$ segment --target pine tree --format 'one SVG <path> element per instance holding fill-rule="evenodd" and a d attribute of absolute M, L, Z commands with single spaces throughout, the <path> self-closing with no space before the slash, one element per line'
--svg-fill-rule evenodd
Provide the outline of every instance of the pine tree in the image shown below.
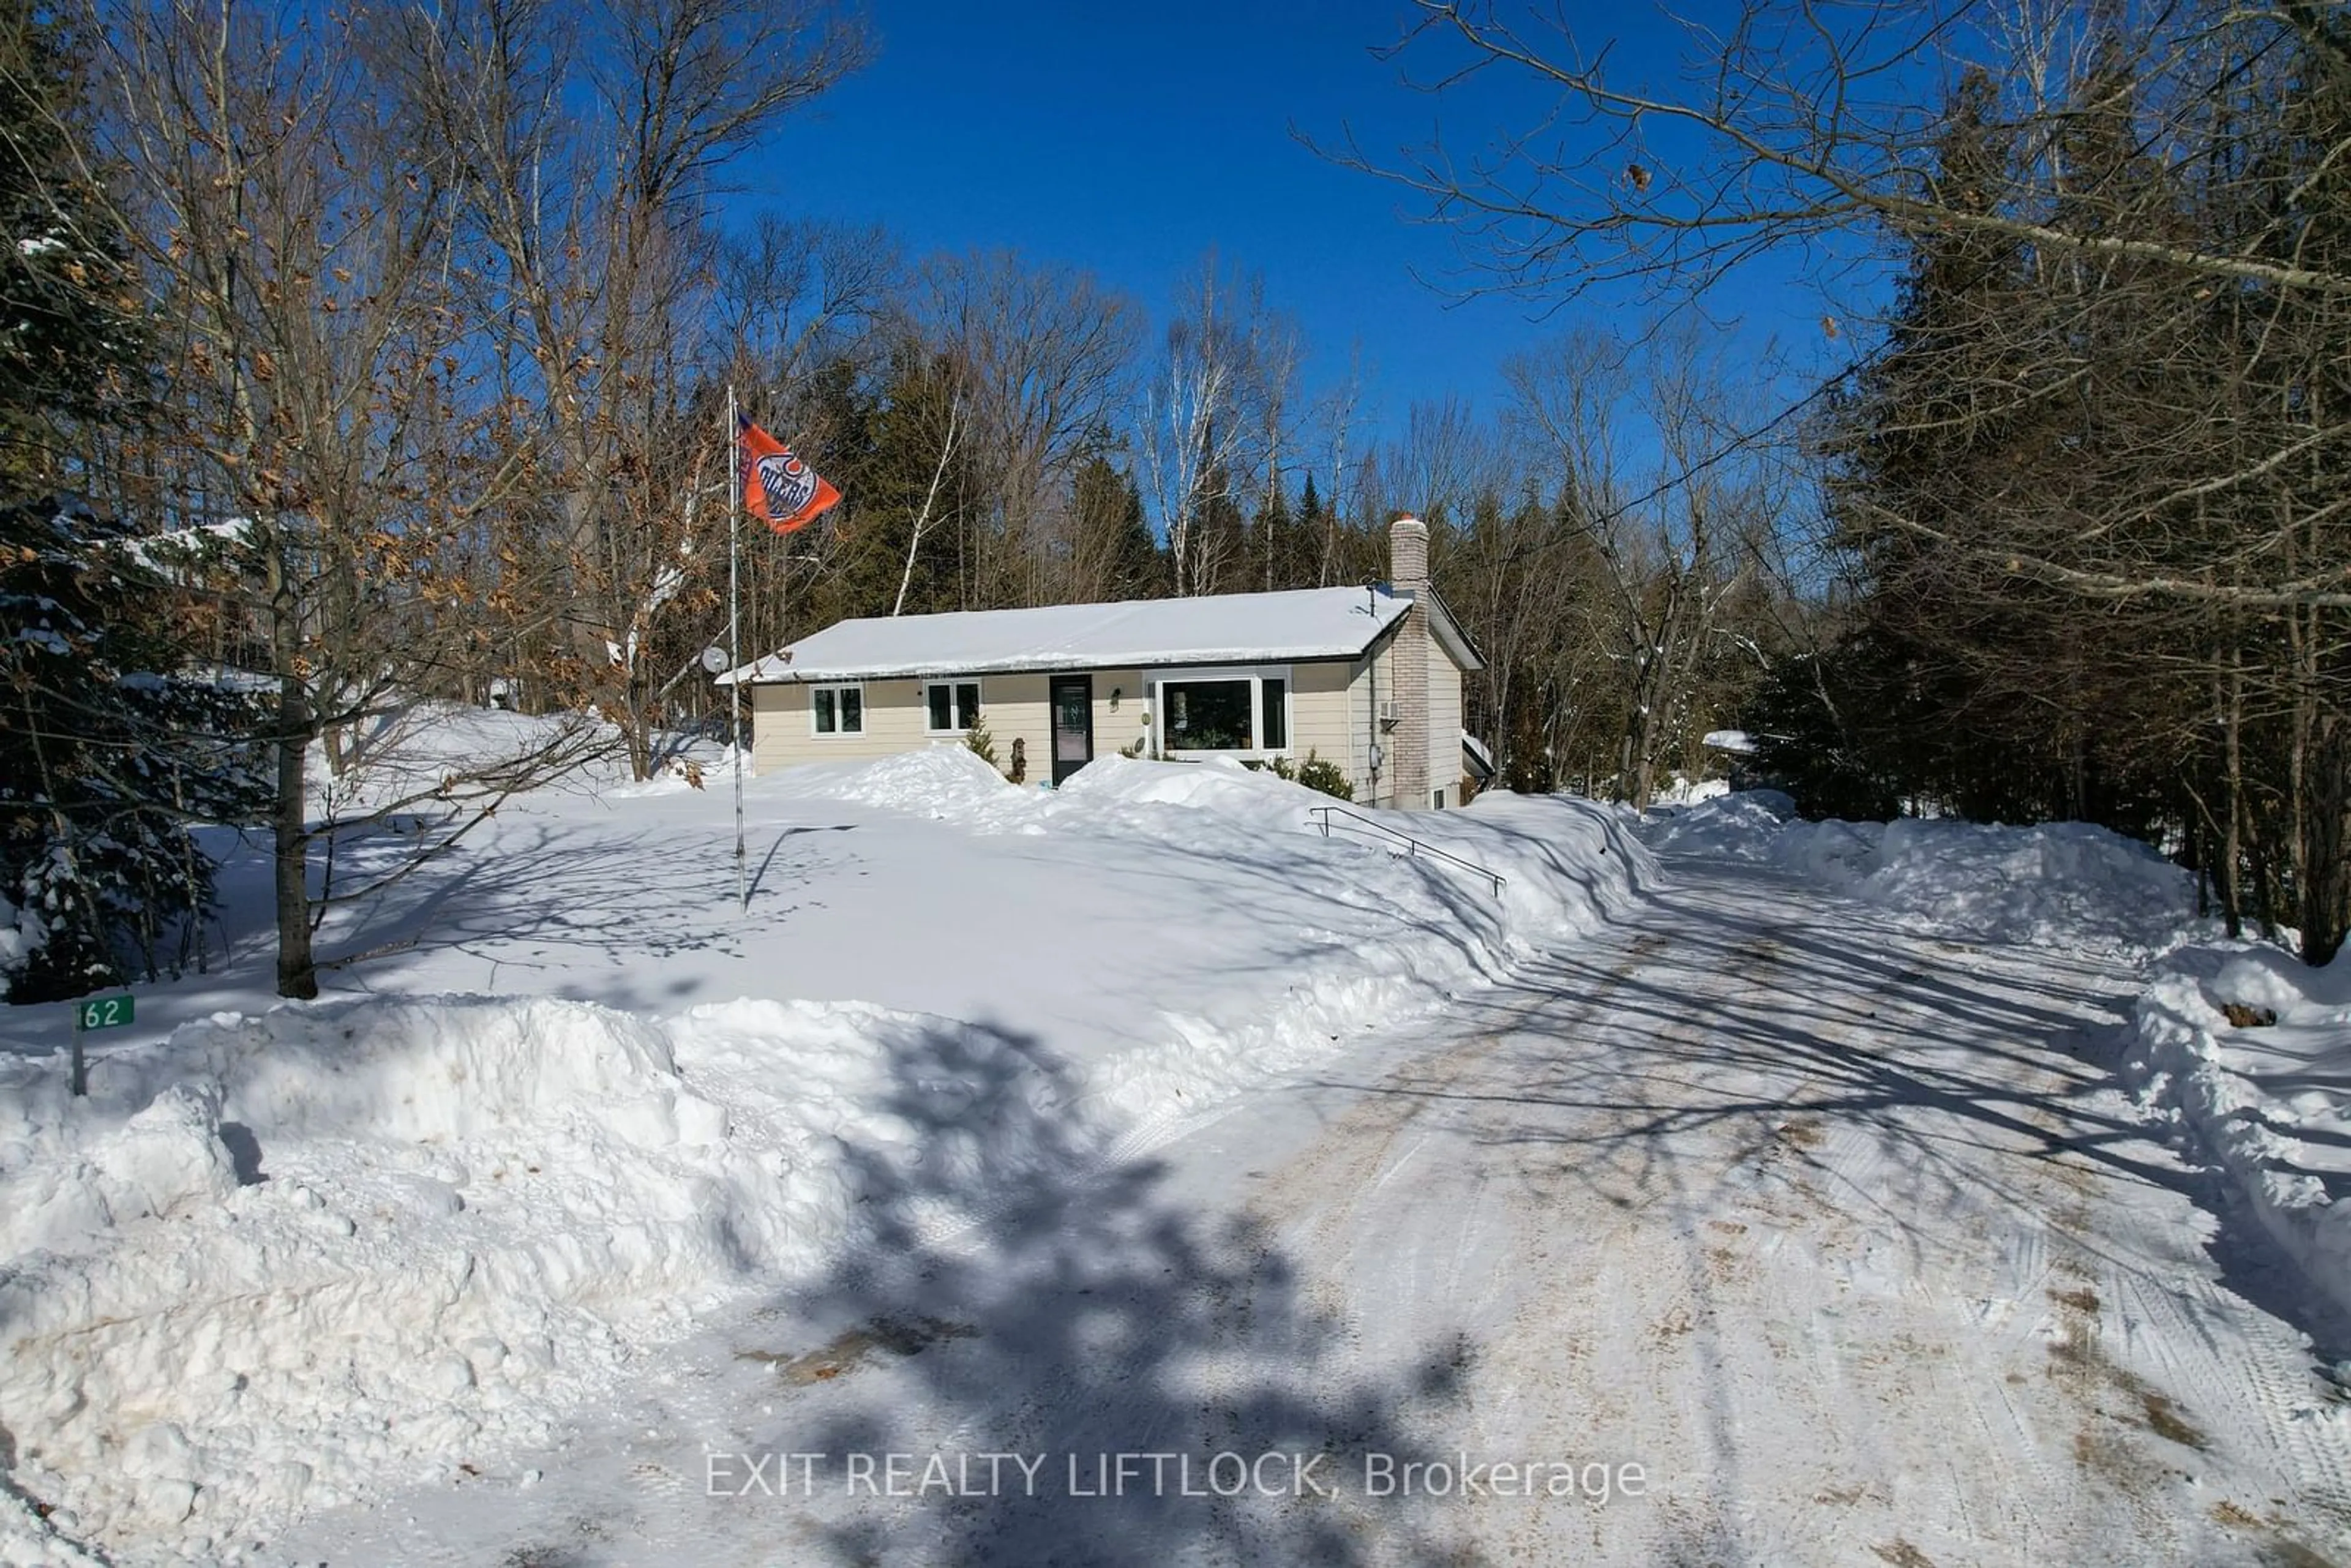
<path fill-rule="evenodd" d="M 84 68 L 77 42 L 62 22 L 25 0 L 0 0 L 0 109 L 9 131 L 0 141 L 0 481 L 12 499 L 54 487 L 65 467 L 60 441 L 71 423 L 121 414 L 140 392 L 142 361 L 138 327 L 130 304 L 126 247 L 110 227 L 102 196 L 83 175 L 68 132 L 80 122 Z"/>
<path fill-rule="evenodd" d="M 2027 360 L 2046 318 L 2025 284 L 2030 258 L 2013 240 L 1954 226 L 1917 242 L 1884 354 L 1858 378 L 1856 393 L 1837 405 L 1834 419 L 1845 434 L 1831 499 L 1841 542 L 1855 560 L 1861 599 L 1848 649 L 1777 692 L 1799 710 L 1760 718 L 1766 730 L 1820 741 L 1823 718 L 1841 726 L 1833 774 L 1844 780 L 1899 779 L 1902 793 L 1933 795 L 1971 815 L 2033 818 L 2046 813 L 2045 755 L 2020 757 L 2046 710 L 2021 710 L 1987 656 L 2032 645 L 2036 614 L 2016 585 L 1986 583 L 1981 562 L 1967 548 L 1984 521 L 1981 497 L 2005 484 L 2004 472 L 2030 459 L 2041 411 L 2013 390 L 2028 383 Z M 1947 112 L 1933 183 L 1938 201 L 1963 212 L 1991 212 L 2010 190 L 2010 132 L 1997 120 L 1997 88 L 1983 71 L 1965 75 Z M 1844 800 L 1869 793 L 1869 784 L 1847 784 L 1835 790 Z"/>
<path fill-rule="evenodd" d="M 1121 473 L 1107 458 L 1098 455 L 1089 458 L 1078 470 L 1071 486 L 1073 581 L 1080 598 L 1118 601 L 1162 596 L 1166 591 L 1168 566 L 1150 530 L 1139 489 L 1132 475 Z"/>
<path fill-rule="evenodd" d="M 0 143 L 0 617 L 17 630 L 0 648 L 0 976 L 11 1003 L 71 997 L 121 979 L 135 963 L 151 973 L 183 963 L 213 899 L 213 866 L 190 836 L 191 820 L 245 820 L 258 801 L 243 742 L 257 718 L 247 700 L 221 683 L 182 674 L 174 638 L 154 612 L 155 559 L 69 491 L 76 469 L 66 455 L 104 424 L 126 425 L 140 417 L 144 371 L 141 326 L 131 309 L 125 249 L 67 138 L 78 124 L 83 89 L 75 42 L 57 22 L 16 0 L 0 16 L 0 107 L 12 131 Z M 174 925 L 181 945 L 165 950 Z"/>
<path fill-rule="evenodd" d="M 972 446 L 967 431 L 959 431 L 953 449 L 946 446 L 951 419 L 959 418 L 952 370 L 945 359 L 911 341 L 896 349 L 876 397 L 858 392 L 844 361 L 831 382 L 820 413 L 825 428 L 828 471 L 843 489 L 845 516 L 836 525 L 830 570 L 811 584 L 794 617 L 793 635 L 842 618 L 890 615 L 905 590 L 902 613 L 926 613 L 963 608 L 956 548 L 957 512 Z M 918 520 L 924 523 L 923 538 L 908 556 Z"/>

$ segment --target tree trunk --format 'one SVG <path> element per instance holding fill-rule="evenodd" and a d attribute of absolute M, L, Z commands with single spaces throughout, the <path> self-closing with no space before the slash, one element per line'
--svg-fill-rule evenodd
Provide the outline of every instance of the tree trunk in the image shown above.
<path fill-rule="evenodd" d="M 2351 915 L 2351 727 L 2331 715 L 2320 721 L 2307 782 L 2309 800 L 2303 816 L 2304 844 L 2300 916 L 2302 957 L 2313 967 L 2331 962 L 2344 943 Z"/>
<path fill-rule="evenodd" d="M 2226 817 L 2213 870 L 2216 887 L 2223 909 L 2228 935 L 2233 939 L 2242 935 L 2242 906 L 2240 875 L 2244 811 L 2241 757 L 2242 684 L 2241 649 L 2232 649 L 2231 679 L 2222 715 L 2226 772 L 2223 800 Z"/>
<path fill-rule="evenodd" d="M 287 998 L 312 999 L 319 993 L 313 959 L 307 883 L 308 831 L 306 800 L 307 725 L 306 705 L 298 678 L 289 676 L 281 681 L 280 731 L 277 745 L 277 796 L 274 811 L 275 887 L 277 932 L 277 994 Z"/>
<path fill-rule="evenodd" d="M 276 796 L 273 811 L 274 883 L 277 938 L 277 994 L 292 999 L 314 999 L 319 993 L 307 884 L 307 749 L 312 726 L 305 678 L 299 672 L 300 635 L 298 604 L 281 539 L 271 539 L 268 556 L 271 591 L 272 651 L 279 683 L 276 750 Z"/>

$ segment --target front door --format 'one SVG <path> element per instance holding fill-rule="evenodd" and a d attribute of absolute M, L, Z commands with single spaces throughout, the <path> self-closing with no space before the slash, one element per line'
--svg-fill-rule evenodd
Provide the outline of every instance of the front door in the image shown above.
<path fill-rule="evenodd" d="M 1052 676 L 1050 685 L 1050 706 L 1052 716 L 1052 782 L 1056 787 L 1092 759 L 1092 678 L 1088 674 Z"/>

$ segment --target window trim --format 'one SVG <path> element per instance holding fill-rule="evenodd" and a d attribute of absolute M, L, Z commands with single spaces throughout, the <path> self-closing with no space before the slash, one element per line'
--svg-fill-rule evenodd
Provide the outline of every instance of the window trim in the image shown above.
<path fill-rule="evenodd" d="M 926 678 L 921 682 L 921 706 L 925 735 L 932 737 L 959 737 L 968 733 L 969 726 L 946 729 L 931 728 L 930 693 L 935 687 L 949 688 L 949 711 L 952 718 L 955 706 L 954 687 L 968 685 L 975 689 L 975 719 L 984 716 L 987 704 L 985 683 L 978 675 L 967 677 Z"/>
<path fill-rule="evenodd" d="M 808 720 L 810 736 L 814 739 L 829 741 L 851 737 L 862 737 L 866 732 L 865 721 L 867 706 L 863 681 L 828 682 L 809 682 Z M 821 692 L 840 693 L 852 690 L 859 697 L 859 727 L 853 730 L 841 728 L 838 698 L 835 704 L 835 727 L 829 731 L 819 728 L 817 722 L 817 693 Z"/>
<path fill-rule="evenodd" d="M 1150 703 L 1153 744 L 1158 756 L 1171 759 L 1228 758 L 1249 761 L 1295 758 L 1297 683 L 1292 664 L 1253 664 L 1170 668 L 1147 672 L 1144 681 L 1146 699 Z M 1250 739 L 1259 740 L 1262 723 L 1265 680 L 1283 682 L 1282 716 L 1285 745 L 1270 747 L 1253 745 L 1243 748 L 1184 748 L 1168 744 L 1165 687 L 1170 685 L 1238 681 L 1249 682 Z"/>

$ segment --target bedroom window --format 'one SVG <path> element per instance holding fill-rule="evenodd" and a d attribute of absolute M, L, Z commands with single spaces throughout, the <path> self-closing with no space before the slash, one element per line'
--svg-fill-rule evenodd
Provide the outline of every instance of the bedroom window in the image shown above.
<path fill-rule="evenodd" d="M 856 685 L 817 685 L 811 688 L 811 711 L 812 733 L 819 735 L 859 735 L 862 733 L 862 686 Z"/>
<path fill-rule="evenodd" d="M 930 734 L 961 734 L 969 731 L 980 714 L 980 685 L 977 682 L 935 682 L 927 684 L 925 691 L 926 724 Z"/>

